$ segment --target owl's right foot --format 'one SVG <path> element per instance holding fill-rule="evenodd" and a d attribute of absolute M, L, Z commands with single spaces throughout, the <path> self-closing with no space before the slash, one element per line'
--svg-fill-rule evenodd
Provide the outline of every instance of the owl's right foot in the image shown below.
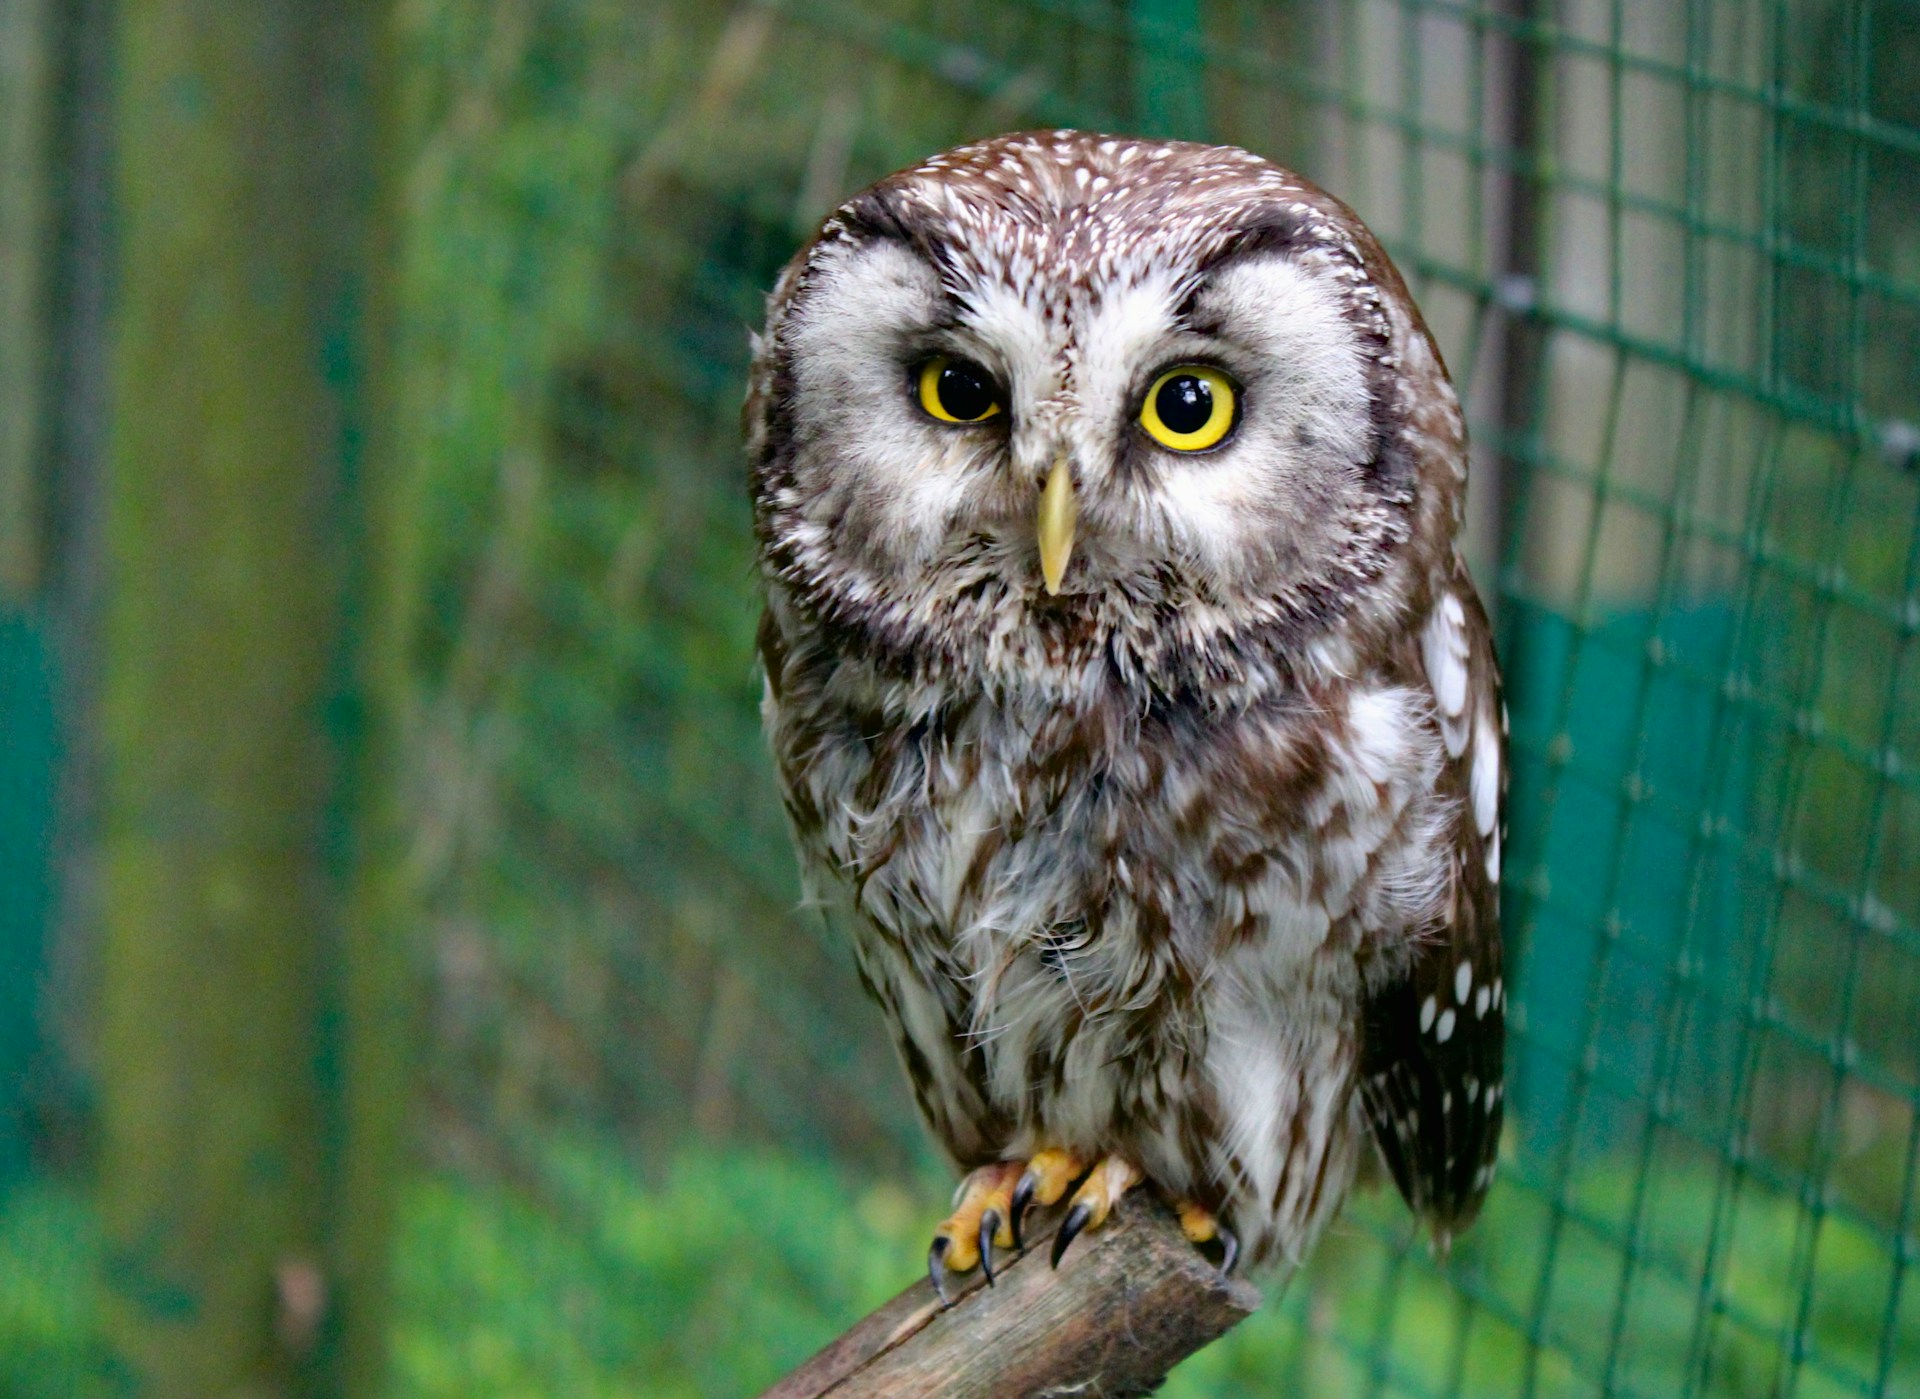
<path fill-rule="evenodd" d="M 943 1303 L 947 1301 L 946 1281 L 950 1275 L 968 1272 L 978 1263 L 990 1285 L 994 1280 L 995 1249 L 1024 1250 L 1022 1227 L 1030 1209 L 1050 1206 L 1062 1199 L 1071 1185 L 1087 1172 L 1086 1161 L 1070 1152 L 1051 1147 L 1038 1152 L 1029 1160 L 994 1163 L 974 1170 L 960 1183 L 953 1212 L 937 1229 L 929 1252 L 929 1276 Z"/>
<path fill-rule="evenodd" d="M 978 1264 L 992 1285 L 994 1249 L 1024 1249 L 1023 1224 L 1029 1209 L 1057 1204 L 1076 1180 L 1081 1180 L 1053 1242 L 1051 1261 L 1057 1267 L 1068 1247 L 1084 1230 L 1101 1226 L 1124 1194 L 1144 1178 L 1140 1170 L 1125 1159 L 1108 1155 L 1088 1170 L 1083 1159 L 1063 1149 L 1049 1148 L 1036 1153 L 1028 1162 L 1000 1162 L 977 1168 L 961 1182 L 952 1214 L 938 1226 L 928 1255 L 929 1277 L 943 1305 L 949 1301 L 945 1283 L 949 1275 L 968 1272 Z M 1191 1238 L 1196 1224 L 1188 1224 Z"/>
<path fill-rule="evenodd" d="M 969 1272 L 977 1263 L 983 1264 L 989 1284 L 993 1279 L 991 1258 L 993 1247 L 1014 1247 L 1012 1199 L 1022 1167 L 1018 1162 L 1000 1162 L 981 1167 L 968 1174 L 957 1191 L 953 1213 L 937 1227 L 928 1257 L 929 1277 L 943 1305 L 949 1301 L 945 1285 L 948 1274 Z"/>
<path fill-rule="evenodd" d="M 1016 1248 L 1024 1249 L 1023 1226 L 1028 1211 L 1035 1206 L 1045 1208 L 1058 1202 L 1071 1184 L 1085 1173 L 1087 1164 L 1071 1152 L 1056 1148 L 1048 1148 L 1036 1153 L 1027 1164 L 1011 1197 L 1011 1218 L 1012 1240 Z"/>
<path fill-rule="evenodd" d="M 1051 1260 L 1056 1269 L 1073 1240 L 1087 1228 L 1096 1228 L 1103 1223 L 1124 1194 L 1143 1179 L 1142 1171 L 1119 1156 L 1107 1156 L 1097 1164 L 1075 1192 L 1067 1214 L 1054 1238 Z"/>

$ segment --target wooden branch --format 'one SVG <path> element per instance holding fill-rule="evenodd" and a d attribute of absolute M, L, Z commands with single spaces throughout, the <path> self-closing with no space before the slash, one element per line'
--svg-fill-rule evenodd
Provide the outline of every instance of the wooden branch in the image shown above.
<path fill-rule="evenodd" d="M 1260 1292 L 1243 1280 L 1226 1278 L 1186 1239 L 1172 1213 L 1147 1190 L 1131 1193 L 1102 1228 L 1077 1238 L 1056 1272 L 1049 1267 L 1050 1242 L 1059 1212 L 1034 1220 L 1025 1255 L 1002 1268 L 992 1289 L 975 1273 L 949 1283 L 954 1305 L 942 1311 L 929 1282 L 922 1280 L 876 1310 L 763 1395 L 762 1399 L 1014 1399 L 1020 1396 L 1070 1395 L 1113 1399 L 1148 1393 L 1175 1363 L 1218 1337 L 1260 1305 Z"/>

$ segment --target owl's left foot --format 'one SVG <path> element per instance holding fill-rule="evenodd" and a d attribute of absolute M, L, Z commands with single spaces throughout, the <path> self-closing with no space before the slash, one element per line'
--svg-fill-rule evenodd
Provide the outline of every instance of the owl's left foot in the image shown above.
<path fill-rule="evenodd" d="M 1237 1238 L 1211 1211 L 1193 1202 L 1184 1200 L 1176 1203 L 1176 1209 L 1183 1231 L 1188 1239 L 1198 1247 L 1217 1242 L 1221 1253 L 1220 1272 L 1223 1278 L 1230 1275 L 1238 1256 L 1239 1246 Z"/>

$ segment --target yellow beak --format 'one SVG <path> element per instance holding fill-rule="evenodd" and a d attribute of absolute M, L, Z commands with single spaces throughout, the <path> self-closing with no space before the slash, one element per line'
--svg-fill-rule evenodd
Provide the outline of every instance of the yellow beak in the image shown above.
<path fill-rule="evenodd" d="M 1077 510 L 1074 490 L 1067 461 L 1063 458 L 1055 462 L 1040 498 L 1037 525 L 1042 574 L 1049 595 L 1057 595 L 1072 553 Z"/>

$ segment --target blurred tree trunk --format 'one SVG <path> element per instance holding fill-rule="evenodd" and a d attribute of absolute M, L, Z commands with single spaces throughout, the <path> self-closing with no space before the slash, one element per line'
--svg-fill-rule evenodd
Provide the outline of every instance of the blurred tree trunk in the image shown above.
<path fill-rule="evenodd" d="M 42 402 L 46 385 L 45 284 L 50 247 L 49 153 L 51 146 L 54 17 L 50 0 L 11 0 L 0 7 L 0 324 L 6 331 L 0 342 L 0 598 L 16 604 L 34 595 L 41 581 L 42 526 L 40 452 L 43 427 Z"/>
<path fill-rule="evenodd" d="M 382 564 L 366 562 L 364 507 L 381 496 L 375 364 L 386 323 L 374 170 L 380 5 L 274 0 L 121 0 L 116 38 L 115 195 L 118 245 L 106 539 L 110 573 L 102 674 L 105 902 L 101 976 L 102 1179 L 112 1340 L 135 1393 L 173 1397 L 368 1392 L 377 1373 L 388 1188 L 400 1101 L 398 965 L 383 924 L 391 887 L 381 786 L 354 779 L 382 748 L 377 635 L 355 630 Z"/>

